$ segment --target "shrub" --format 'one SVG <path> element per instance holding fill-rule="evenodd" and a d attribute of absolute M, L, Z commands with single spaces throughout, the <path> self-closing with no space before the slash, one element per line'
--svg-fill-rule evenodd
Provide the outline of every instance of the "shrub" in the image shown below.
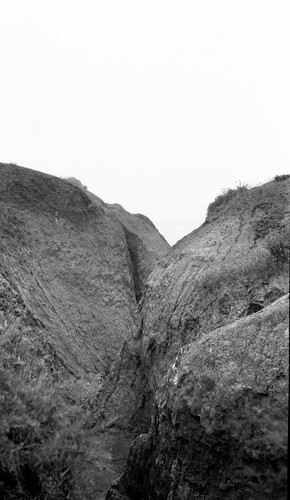
<path fill-rule="evenodd" d="M 278 233 L 270 235 L 266 240 L 267 247 L 270 252 L 271 256 L 272 256 L 277 267 L 289 262 L 290 250 L 289 234 Z"/>
<path fill-rule="evenodd" d="M 278 181 L 283 181 L 288 179 L 290 178 L 290 174 L 286 174 L 282 175 L 276 175 L 274 179 L 274 180 L 280 182 Z"/>
<path fill-rule="evenodd" d="M 66 181 L 80 188 L 81 190 L 86 191 L 87 191 L 88 187 L 83 184 L 82 183 L 81 181 L 74 177 L 69 177 L 65 178 Z"/>
<path fill-rule="evenodd" d="M 235 190 L 230 188 L 223 190 L 221 194 L 217 196 L 215 200 L 208 206 L 206 219 L 207 221 L 211 218 L 231 201 L 231 200 L 240 201 L 248 190 L 248 186 L 240 184 Z"/>
<path fill-rule="evenodd" d="M 247 420 L 247 428 L 251 430 L 252 435 L 245 439 L 245 454 L 246 462 L 258 465 L 260 469 L 260 473 L 248 478 L 250 485 L 251 483 L 255 492 L 254 500 L 283 500 L 287 498 L 287 474 L 288 436 L 287 413 L 281 408 L 279 404 L 276 405 L 265 400 L 263 405 L 259 407 L 254 404 L 244 413 Z"/>
<path fill-rule="evenodd" d="M 0 488 L 0 498 L 4 500 L 20 499 L 49 500 L 75 499 L 80 498 L 74 493 L 76 480 L 73 468 L 76 458 L 83 454 L 84 433 L 82 422 L 71 423 L 68 410 L 62 398 L 57 386 L 50 381 L 44 373 L 36 374 L 25 361 L 21 360 L 17 348 L 17 340 L 21 334 L 17 329 L 5 327 L 0 336 Z"/>

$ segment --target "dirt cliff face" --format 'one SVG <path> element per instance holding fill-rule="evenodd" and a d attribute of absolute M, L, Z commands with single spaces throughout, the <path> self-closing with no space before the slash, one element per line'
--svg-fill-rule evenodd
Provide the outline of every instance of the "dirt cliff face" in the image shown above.
<path fill-rule="evenodd" d="M 285 475 L 286 433 L 288 364 L 286 332 L 289 252 L 289 179 L 273 181 L 252 189 L 241 188 L 222 197 L 210 206 L 206 222 L 198 229 L 182 240 L 162 259 L 150 276 L 142 302 L 141 327 L 134 339 L 126 343 L 104 399 L 102 411 L 112 416 L 113 425 L 138 430 L 140 434 L 133 443 L 125 472 L 121 479 L 109 492 L 107 498 L 157 499 L 230 498 L 255 498 L 253 491 L 259 489 L 264 473 L 266 488 L 271 489 L 279 475 Z M 260 498 L 273 498 L 272 493 L 265 490 Z M 127 394 L 126 408 L 119 402 Z"/>
<path fill-rule="evenodd" d="M 61 179 L 14 165 L 0 164 L 0 299 L 2 322 L 16 320 L 26 327 L 25 341 L 27 346 L 27 357 L 31 351 L 31 360 L 38 353 L 52 372 L 64 377 L 70 374 L 79 377 L 90 375 L 103 377 L 109 370 L 125 338 L 133 336 L 139 323 L 139 312 L 135 296 L 141 294 L 144 281 L 159 258 L 168 250 L 169 246 L 153 225 L 118 208 L 113 210 L 98 198 Z M 131 248 L 127 234 L 126 218 L 131 222 L 131 239 L 139 239 Z M 154 243 L 153 248 L 149 247 L 151 238 Z M 134 283 L 138 282 L 138 294 Z"/>

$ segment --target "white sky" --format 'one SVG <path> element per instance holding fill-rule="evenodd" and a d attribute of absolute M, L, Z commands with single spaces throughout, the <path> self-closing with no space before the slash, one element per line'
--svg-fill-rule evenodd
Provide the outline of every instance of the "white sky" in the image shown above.
<path fill-rule="evenodd" d="M 263 182 L 278 174 L 289 173 L 290 103 L 289 91 L 290 87 L 290 2 L 281 0 L 131 0 L 36 0 L 0 0 L 0 161 L 11 162 L 55 175 L 77 177 L 93 192 L 108 203 L 119 203 L 132 213 L 145 213 L 171 244 L 204 222 L 207 206 L 223 188 L 236 186 L 239 181 L 251 184 Z"/>

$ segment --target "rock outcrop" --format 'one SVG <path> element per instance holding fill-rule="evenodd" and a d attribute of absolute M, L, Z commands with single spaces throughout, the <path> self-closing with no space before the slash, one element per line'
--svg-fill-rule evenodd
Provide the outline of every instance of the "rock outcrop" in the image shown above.
<path fill-rule="evenodd" d="M 79 380 L 68 399 L 71 409 L 82 391 L 84 381 L 95 392 L 89 404 L 95 409 L 89 424 L 95 424 L 86 471 L 92 487 L 92 498 L 104 498 L 104 492 L 121 471 L 127 458 L 124 472 L 108 491 L 107 500 L 179 500 L 204 499 L 214 500 L 285 499 L 288 399 L 288 303 L 290 188 L 289 176 L 280 176 L 264 185 L 249 189 L 241 187 L 221 195 L 210 205 L 205 223 L 171 248 L 146 216 L 129 214 L 120 205 L 109 205 L 79 185 L 14 165 L 0 164 L 0 329 L 10 327 L 21 332 L 20 355 L 37 369 L 45 370 L 56 380 Z"/>
<path fill-rule="evenodd" d="M 145 280 L 159 258 L 168 251 L 169 246 L 151 222 L 139 215 L 133 216 L 120 207 L 107 205 L 97 197 L 62 179 L 14 165 L 0 164 L 0 289 L 1 321 L 16 321 L 24 327 L 23 341 L 32 361 L 38 355 L 51 372 L 64 379 L 69 376 L 101 378 L 108 372 L 124 340 L 134 334 L 139 324 L 139 311 L 136 299 L 142 292 Z"/>
<path fill-rule="evenodd" d="M 187 500 L 204 498 L 209 499 L 250 499 L 258 488 L 265 494 L 259 498 L 278 498 L 285 493 L 281 485 L 286 478 L 287 457 L 288 337 L 288 295 L 269 305 L 262 311 L 215 330 L 197 341 L 183 347 L 156 390 L 152 421 L 147 433 L 140 434 L 132 445 L 125 473 L 115 487 L 111 488 L 108 499 L 119 498 L 116 493 L 124 492 L 129 498 Z M 282 477 L 277 480 L 277 471 Z"/>
<path fill-rule="evenodd" d="M 141 305 L 141 324 L 138 334 L 124 345 L 121 358 L 112 372 L 102 402 L 98 421 L 113 428 L 128 429 L 137 436 L 132 445 L 124 475 L 109 491 L 107 498 L 156 499 L 244 499 L 254 498 L 264 475 L 266 488 L 271 488 L 280 474 L 285 475 L 287 399 L 288 383 L 288 354 L 286 333 L 289 249 L 289 178 L 273 181 L 252 189 L 241 188 L 220 197 L 209 208 L 207 219 L 202 226 L 180 241 L 158 264 L 149 278 Z M 264 491 L 261 498 L 281 498 L 272 496 Z M 126 395 L 126 405 L 122 404 Z"/>
<path fill-rule="evenodd" d="M 155 268 L 156 262 L 164 256 L 165 250 L 169 250 L 167 242 L 159 233 L 151 221 L 145 215 L 139 214 L 132 215 L 125 210 L 118 204 L 113 205 L 107 204 L 107 212 L 110 216 L 115 218 L 123 227 L 132 265 L 132 269 L 134 288 L 137 302 L 139 302 L 143 295 L 146 282 L 151 271 Z"/>

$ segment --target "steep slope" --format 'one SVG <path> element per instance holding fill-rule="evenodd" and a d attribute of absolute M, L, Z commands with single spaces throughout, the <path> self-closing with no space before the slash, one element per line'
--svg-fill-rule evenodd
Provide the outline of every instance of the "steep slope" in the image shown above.
<path fill-rule="evenodd" d="M 288 389 L 288 296 L 280 298 L 260 312 L 213 331 L 199 341 L 189 344 L 183 348 L 157 389 L 151 425 L 147 433 L 141 434 L 132 445 L 125 473 L 105 498 L 190 500 L 204 498 L 211 500 L 224 499 L 245 499 L 256 498 L 260 498 L 279 499 L 286 498 Z"/>
<path fill-rule="evenodd" d="M 290 180 L 280 182 L 273 181 L 261 186 L 248 190 L 237 190 L 233 198 L 224 201 L 223 207 L 213 207 L 206 221 L 201 227 L 179 242 L 168 256 L 163 259 L 151 275 L 148 284 L 148 290 L 144 299 L 142 314 L 144 327 L 142 331 L 142 350 L 145 356 L 153 356 L 157 383 L 163 372 L 163 354 L 174 356 L 178 348 L 197 339 L 216 328 L 230 323 L 239 318 L 256 312 L 288 292 L 289 230 L 290 215 L 289 196 Z"/>
<path fill-rule="evenodd" d="M 136 300 L 139 301 L 143 295 L 147 279 L 156 264 L 156 256 L 158 260 L 164 256 L 164 249 L 169 250 L 169 246 L 153 224 L 147 217 L 141 214 L 132 215 L 125 210 L 119 205 L 107 205 L 107 213 L 121 223 L 123 227 L 129 251 L 132 264 L 133 277 Z M 160 243 L 163 239 L 163 245 Z"/>
<path fill-rule="evenodd" d="M 134 287 L 137 302 L 140 300 L 143 294 L 146 282 L 149 275 L 155 266 L 157 261 L 170 249 L 169 245 L 149 218 L 142 214 L 131 214 L 124 209 L 120 204 L 106 204 L 92 193 L 88 192 L 87 193 L 91 200 L 104 208 L 106 214 L 122 225 L 127 243 L 131 261 Z"/>
<path fill-rule="evenodd" d="M 116 357 L 124 339 L 133 335 L 139 322 L 139 316 L 134 287 L 135 272 L 131 257 L 139 252 L 145 255 L 143 270 L 141 261 L 138 271 L 144 280 L 159 257 L 167 251 L 169 246 L 153 226 L 148 227 L 140 218 L 127 214 L 128 218 L 136 220 L 139 249 L 130 249 L 124 226 L 105 204 L 97 197 L 93 200 L 87 193 L 72 184 L 58 178 L 14 165 L 0 164 L 0 290 L 2 322 L 18 320 L 25 328 L 26 333 L 23 339 L 28 355 L 33 360 L 36 354 L 44 359 L 47 369 L 62 378 L 71 374 L 78 377 L 87 376 L 101 377 L 105 375 Z M 150 238 L 140 236 L 143 230 L 146 235 L 150 233 L 155 246 L 150 249 Z"/>
<path fill-rule="evenodd" d="M 268 422 L 279 407 L 275 426 L 280 429 L 284 422 L 287 411 L 287 355 L 285 358 L 285 331 L 286 305 L 283 297 L 288 291 L 289 233 L 289 179 L 282 178 L 252 189 L 240 188 L 219 198 L 210 206 L 206 222 L 182 240 L 161 260 L 150 276 L 142 303 L 141 326 L 135 337 L 124 345 L 121 358 L 111 375 L 102 403 L 103 424 L 142 433 L 133 446 L 124 478 L 108 493 L 108 498 L 117 498 L 122 489 L 131 498 L 145 499 L 238 498 L 252 498 L 247 488 L 249 481 L 245 469 L 248 460 L 254 478 L 272 467 L 273 438 L 263 456 L 259 452 L 259 448 L 269 436 Z M 250 459 L 246 449 L 247 427 L 255 416 L 245 414 L 247 406 L 254 404 L 261 413 L 256 443 L 254 430 L 250 446 L 259 457 Z M 223 468 L 233 461 L 233 484 L 227 484 L 226 474 L 212 473 L 212 480 L 207 485 L 207 474 L 219 465 Z M 277 460 L 284 461 L 283 446 L 278 443 Z M 229 426 L 221 425 L 222 419 L 229 420 Z M 240 454 L 235 462 L 234 455 L 240 447 Z M 127 399 L 126 408 L 122 403 L 126 393 Z M 264 434 L 260 435 L 259 426 L 265 428 Z M 230 443 L 234 443 L 232 451 L 227 452 Z M 238 492 L 234 491 L 238 483 Z"/>

